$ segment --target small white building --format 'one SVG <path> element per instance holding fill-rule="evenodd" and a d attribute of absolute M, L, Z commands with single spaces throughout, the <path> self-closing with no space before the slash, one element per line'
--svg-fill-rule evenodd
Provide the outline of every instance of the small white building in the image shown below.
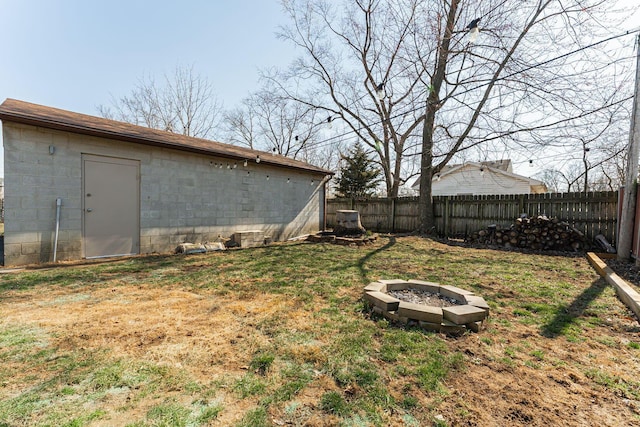
<path fill-rule="evenodd" d="M 241 232 L 259 232 L 275 241 L 323 230 L 325 210 L 325 186 L 332 172 L 297 160 L 245 148 L 181 135 L 15 100 L 9 99 L 0 105 L 3 135 L 5 183 L 5 228 L 4 249 L 5 265 L 18 265 L 51 261 L 55 246 L 58 261 L 172 251 L 181 243 L 202 243 Z"/>
<path fill-rule="evenodd" d="M 434 176 L 432 182 L 432 196 L 467 195 L 489 195 L 512 194 L 531 194 L 544 193 L 548 191 L 546 185 L 541 181 L 513 173 L 511 159 L 493 161 L 473 162 L 445 166 L 443 170 Z M 419 177 L 411 188 L 419 192 Z"/>

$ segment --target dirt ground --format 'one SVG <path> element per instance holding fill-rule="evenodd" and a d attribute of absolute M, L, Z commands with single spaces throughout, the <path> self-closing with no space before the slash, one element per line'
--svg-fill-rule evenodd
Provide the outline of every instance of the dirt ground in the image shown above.
<path fill-rule="evenodd" d="M 92 287 L 79 284 L 72 289 L 49 287 L 30 291 L 8 292 L 3 295 L 2 316 L 6 323 L 37 324 L 59 340 L 55 345 L 62 349 L 93 349 L 108 348 L 121 355 L 139 358 L 188 370 L 194 377 L 205 382 L 217 376 L 242 373 L 248 362 L 244 356 L 254 337 L 248 337 L 249 327 L 278 312 L 288 313 L 289 323 L 304 327 L 305 323 L 314 321 L 303 308 L 275 295 L 247 295 L 240 301 L 204 290 L 170 289 L 141 285 L 109 287 Z M 468 368 L 458 375 L 452 375 L 446 383 L 449 395 L 424 398 L 421 403 L 438 409 L 450 426 L 498 426 L 517 425 L 548 426 L 640 426 L 638 402 L 617 395 L 608 388 L 595 386 L 576 365 L 603 367 L 623 378 L 640 379 L 638 352 L 625 349 L 630 340 L 639 341 L 640 326 L 623 305 L 593 332 L 607 339 L 570 342 L 541 336 L 534 327 L 514 321 L 507 326 L 494 325 L 493 339 L 500 335 L 501 348 L 485 345 L 482 340 L 490 335 L 481 333 L 446 339 L 466 356 Z M 511 367 L 500 362 L 504 349 L 511 345 L 543 350 L 548 362 L 538 369 L 517 361 Z M 231 425 L 247 410 L 245 402 L 236 399 L 234 405 L 229 405 L 213 425 Z M 318 402 L 320 380 L 304 390 L 299 401 Z M 332 425 L 318 410 L 318 416 L 310 418 L 313 425 Z M 126 421 L 112 418 L 103 425 L 117 425 Z M 115 399 L 107 404 L 117 407 L 123 403 Z M 129 420 L 137 414 L 130 412 L 121 416 Z M 509 299 L 508 285 L 501 292 Z M 237 352 L 241 342 L 244 351 Z"/>
<path fill-rule="evenodd" d="M 572 342 L 550 339 L 532 331 L 529 326 L 512 323 L 506 336 L 505 346 L 524 340 L 533 348 L 543 349 L 544 353 L 554 357 L 553 366 L 542 369 L 534 369 L 520 365 L 509 367 L 493 362 L 497 357 L 480 344 L 482 336 L 477 334 L 464 336 L 456 341 L 457 348 L 467 354 L 476 366 L 462 376 L 452 378 L 447 385 L 453 390 L 453 395 L 440 406 L 441 410 L 449 413 L 452 426 L 525 425 L 538 426 L 640 426 L 640 402 L 625 397 L 623 392 L 613 394 L 604 387 L 593 387 L 593 382 L 573 366 L 577 364 L 614 372 L 619 378 L 636 379 L 640 373 L 638 364 L 640 360 L 635 353 L 619 351 L 631 342 L 640 339 L 640 323 L 633 313 L 621 303 L 618 310 L 606 318 L 604 329 L 597 332 L 596 342 Z M 640 277 L 640 269 L 632 264 L 608 260 L 610 267 L 637 288 Z M 505 419 L 505 424 L 495 423 L 499 419 Z"/>
<path fill-rule="evenodd" d="M 594 388 L 591 380 L 575 367 L 575 363 L 615 371 L 621 378 L 636 379 L 638 374 L 638 360 L 625 360 L 630 354 L 621 354 L 620 350 L 606 344 L 590 343 L 568 343 L 562 339 L 558 342 L 531 333 L 529 328 L 513 324 L 505 345 L 524 339 L 534 348 L 543 349 L 544 353 L 554 358 L 553 366 L 534 369 L 519 363 L 514 366 L 505 368 L 479 342 L 481 335 L 471 335 L 461 338 L 457 343 L 458 348 L 470 357 L 475 365 L 462 376 L 452 378 L 446 385 L 454 392 L 439 409 L 447 413 L 452 426 L 524 425 L 545 426 L 640 426 L 638 402 L 613 394 L 604 387 Z M 636 320 L 629 317 L 612 320 L 609 329 L 611 339 L 621 344 L 628 343 L 630 335 L 637 339 L 639 328 Z M 504 420 L 504 424 L 496 423 L 496 420 Z"/>

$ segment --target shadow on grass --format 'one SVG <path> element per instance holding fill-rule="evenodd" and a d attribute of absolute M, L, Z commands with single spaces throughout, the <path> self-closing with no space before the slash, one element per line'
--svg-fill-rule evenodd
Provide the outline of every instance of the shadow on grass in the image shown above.
<path fill-rule="evenodd" d="M 576 322 L 578 318 L 582 316 L 587 308 L 593 301 L 599 297 L 607 286 L 607 283 L 602 279 L 598 279 L 591 284 L 591 286 L 586 289 L 579 295 L 578 295 L 570 305 L 560 304 L 553 319 L 541 328 L 541 334 L 546 337 L 551 338 L 555 338 L 564 333 L 570 326 Z"/>
<path fill-rule="evenodd" d="M 28 267 L 23 270 L 0 275 L 0 292 L 12 290 L 27 290 L 43 285 L 55 285 L 64 286 L 68 285 L 98 283 L 112 278 L 116 275 L 140 273 L 141 274 L 168 265 L 176 259 L 173 255 L 147 255 L 143 256 L 105 258 L 97 260 L 85 260 L 56 264 L 52 263 Z"/>
<path fill-rule="evenodd" d="M 396 244 L 396 236 L 391 236 L 388 243 L 381 247 L 368 253 L 358 261 L 358 267 L 360 271 L 360 274 L 366 283 L 369 281 L 367 274 L 368 272 L 365 266 L 368 261 L 375 255 L 379 253 L 389 249 Z"/>

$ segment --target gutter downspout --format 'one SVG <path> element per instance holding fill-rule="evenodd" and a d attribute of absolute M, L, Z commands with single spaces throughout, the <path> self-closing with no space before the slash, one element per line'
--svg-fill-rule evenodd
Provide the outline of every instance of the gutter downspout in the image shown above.
<path fill-rule="evenodd" d="M 55 263 L 57 259 L 57 251 L 59 232 L 60 218 L 60 214 L 62 202 L 62 198 L 57 198 L 56 201 L 56 218 L 55 235 L 54 239 L 53 258 L 53 263 Z"/>

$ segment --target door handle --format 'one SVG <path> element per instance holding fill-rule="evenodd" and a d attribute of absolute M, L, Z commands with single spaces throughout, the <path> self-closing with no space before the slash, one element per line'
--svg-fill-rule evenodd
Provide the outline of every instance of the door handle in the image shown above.
<path fill-rule="evenodd" d="M 87 208 L 86 210 L 87 212 L 91 212 L 94 210 L 90 208 Z"/>

